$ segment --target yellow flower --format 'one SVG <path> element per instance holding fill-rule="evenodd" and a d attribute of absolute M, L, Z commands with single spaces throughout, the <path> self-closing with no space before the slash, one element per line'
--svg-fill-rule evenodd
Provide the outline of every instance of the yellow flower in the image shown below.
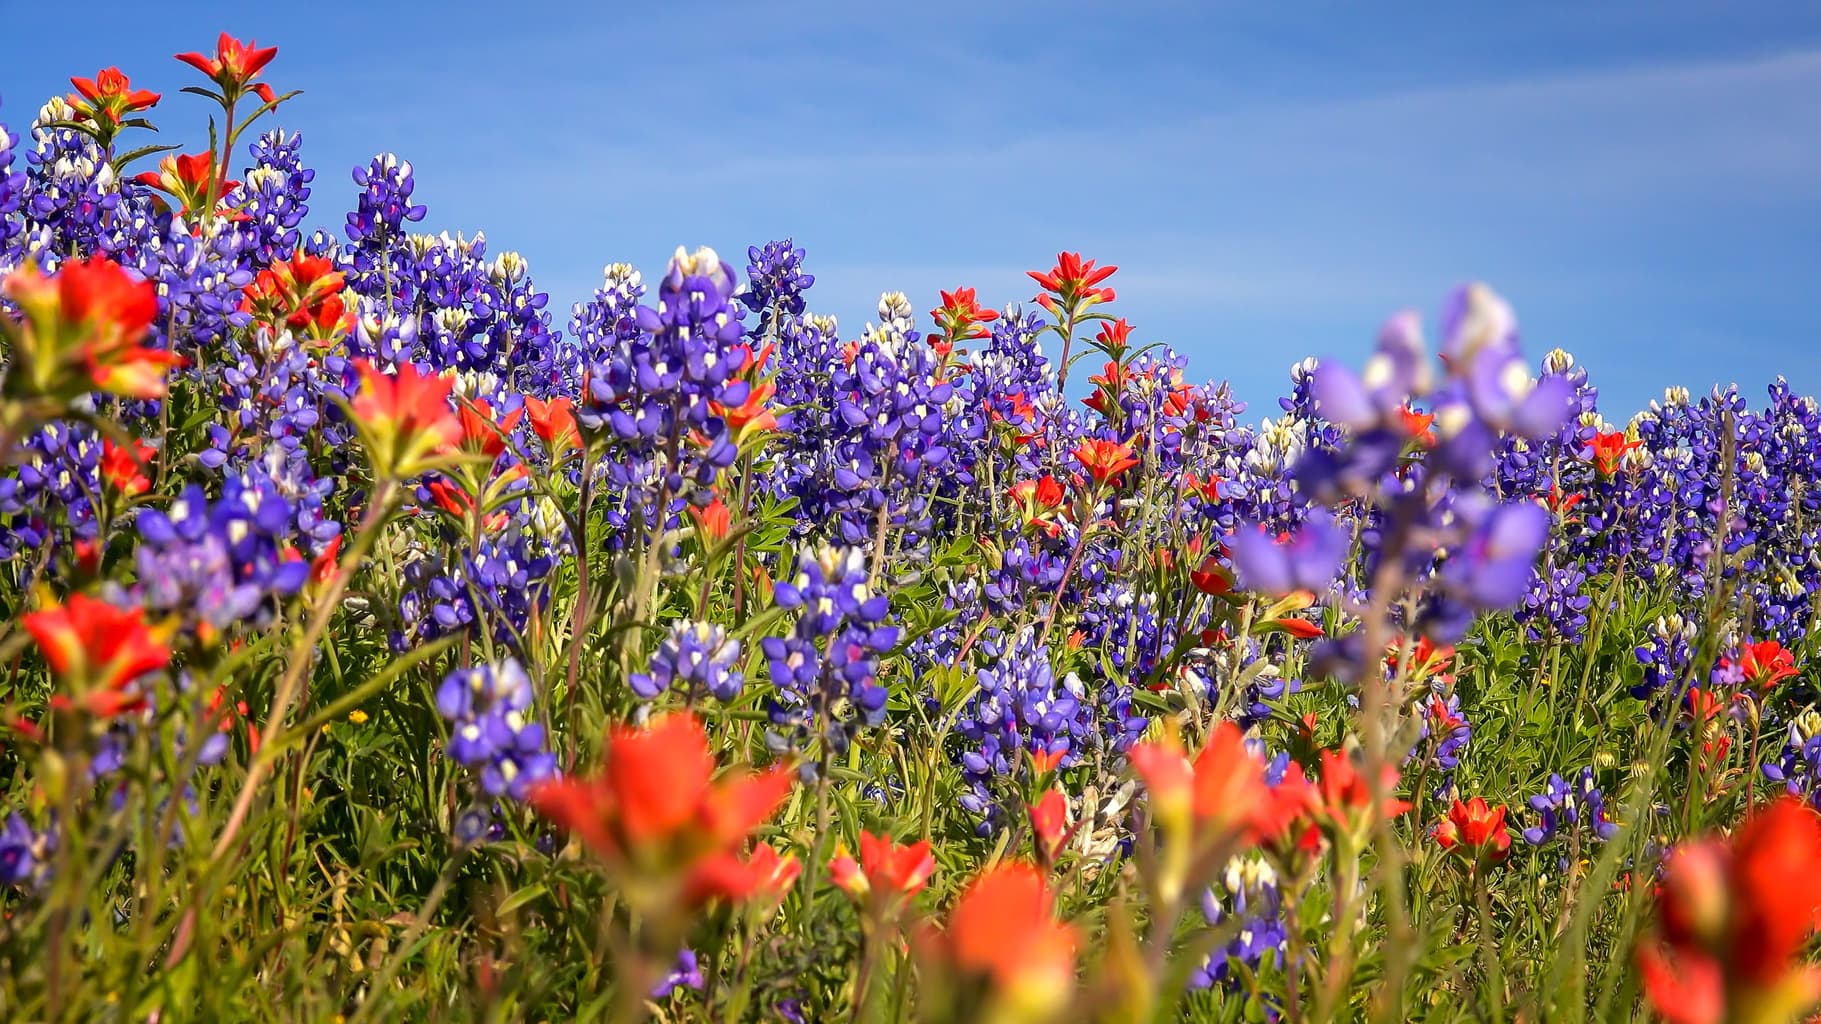
<path fill-rule="evenodd" d="M 358 725 L 363 724 L 368 721 L 369 717 L 363 710 L 355 709 L 348 714 L 348 720 L 352 723 Z"/>

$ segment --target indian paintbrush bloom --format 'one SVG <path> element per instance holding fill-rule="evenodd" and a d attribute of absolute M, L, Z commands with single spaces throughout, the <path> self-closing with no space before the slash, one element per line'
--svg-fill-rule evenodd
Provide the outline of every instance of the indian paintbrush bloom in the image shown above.
<path fill-rule="evenodd" d="M 122 447 L 115 444 L 110 436 L 102 438 L 102 456 L 99 464 L 102 478 L 109 487 L 125 497 L 133 497 L 144 493 L 150 489 L 152 481 L 144 474 L 157 454 L 156 448 L 135 439 L 131 441 L 131 447 Z"/>
<path fill-rule="evenodd" d="M 890 907 L 916 894 L 927 884 L 936 867 L 928 839 L 912 844 L 900 845 L 885 836 L 862 831 L 859 842 L 860 858 L 857 863 L 844 847 L 839 849 L 830 864 L 833 883 L 857 899 L 874 899 Z"/>
<path fill-rule="evenodd" d="M 109 67 L 98 72 L 94 78 L 72 77 L 70 81 L 76 92 L 69 95 L 67 101 L 77 117 L 92 124 L 102 148 L 108 148 L 127 115 L 148 109 L 159 102 L 160 94 L 146 90 L 133 90 L 127 76 L 116 67 Z M 145 122 L 135 122 L 141 127 Z"/>
<path fill-rule="evenodd" d="M 1211 866 L 1209 858 L 1270 828 L 1272 805 L 1262 762 L 1247 747 L 1238 725 L 1222 720 L 1211 731 L 1192 762 L 1173 733 L 1166 733 L 1163 740 L 1139 743 L 1128 754 L 1133 769 L 1149 795 L 1150 812 L 1158 824 L 1164 845 L 1158 885 L 1165 899 L 1173 900 L 1194 884 L 1200 871 Z"/>
<path fill-rule="evenodd" d="M 142 676 L 166 667 L 171 655 L 162 629 L 147 625 L 142 608 L 124 609 L 77 592 L 61 605 L 51 604 L 22 618 L 21 623 L 38 645 L 63 691 L 52 696 L 52 707 L 74 708 L 103 718 L 144 707 L 145 695 L 137 685 Z"/>
<path fill-rule="evenodd" d="M 1780 682 L 1798 674 L 1793 653 L 1785 649 L 1775 640 L 1766 640 L 1743 645 L 1739 656 L 1739 666 L 1749 684 L 1760 690 L 1768 690 Z"/>
<path fill-rule="evenodd" d="M 1026 274 L 1045 291 L 1035 301 L 1054 316 L 1061 317 L 1080 314 L 1095 304 L 1114 301 L 1115 289 L 1099 286 L 1117 271 L 1117 266 L 1096 267 L 1094 260 L 1082 260 L 1079 253 L 1058 253 L 1056 265 L 1048 272 L 1031 271 Z"/>
<path fill-rule="evenodd" d="M 43 275 L 30 263 L 11 273 L 0 285 L 0 293 L 18 305 L 24 318 L 19 324 L 0 316 L 0 331 L 8 337 L 15 361 L 6 374 L 4 390 L 9 397 L 42 397 L 66 402 L 94 389 L 132 398 L 159 398 L 165 394 L 165 371 L 183 361 L 175 354 L 141 345 L 158 310 L 154 286 L 102 255 L 64 263 L 54 275 Z"/>
<path fill-rule="evenodd" d="M 1139 465 L 1140 461 L 1126 443 L 1095 439 L 1084 441 L 1076 447 L 1073 453 L 1076 460 L 1097 484 L 1105 485 L 1118 479 L 1127 469 Z"/>
<path fill-rule="evenodd" d="M 450 452 L 465 438 L 462 422 L 450 403 L 454 380 L 422 373 L 412 363 L 401 364 L 395 373 L 388 374 L 365 358 L 354 363 L 361 384 L 350 404 L 352 416 L 366 444 L 376 472 L 398 478 L 407 478 L 451 462 Z"/>
<path fill-rule="evenodd" d="M 1617 472 L 1624 456 L 1642 446 L 1642 440 L 1629 438 L 1623 431 L 1597 434 L 1587 449 L 1600 476 L 1610 476 Z"/>
<path fill-rule="evenodd" d="M 178 202 L 180 214 L 185 217 L 206 216 L 211 213 L 209 198 L 212 194 L 218 202 L 241 183 L 221 176 L 212 153 L 167 154 L 161 158 L 158 172 L 143 172 L 134 178 L 139 183 L 168 194 Z M 229 219 L 236 219 L 232 210 L 228 212 Z"/>
<path fill-rule="evenodd" d="M 1487 864 L 1499 862 L 1508 857 L 1511 839 L 1505 820 L 1507 810 L 1503 805 L 1489 806 L 1483 797 L 1476 796 L 1467 801 L 1454 800 L 1446 818 L 1434 828 L 1434 838 L 1442 848 L 1460 853 L 1476 863 Z"/>
<path fill-rule="evenodd" d="M 1074 983 L 1074 963 L 1078 937 L 1074 927 L 1056 920 L 1044 876 L 1033 864 L 1004 860 L 982 872 L 960 893 L 940 939 L 924 939 L 943 964 L 965 977 L 985 979 L 989 986 L 988 1000 L 993 1012 L 972 1019 L 1011 1021 L 1036 1021 L 1052 1019 L 1070 1004 Z"/>
<path fill-rule="evenodd" d="M 661 907 L 688 892 L 706 896 L 723 892 L 711 882 L 728 877 L 727 856 L 735 857 L 753 830 L 774 814 L 791 789 L 794 773 L 782 765 L 756 774 L 738 768 L 715 778 L 715 764 L 702 723 L 691 713 L 682 712 L 657 717 L 645 729 L 614 725 L 602 766 L 593 777 L 551 779 L 530 790 L 530 802 L 538 812 L 574 836 L 617 876 L 634 902 Z"/>
<path fill-rule="evenodd" d="M 1066 840 L 1069 824 L 1069 800 L 1061 789 L 1049 789 L 1030 807 L 1029 816 L 1033 834 L 1040 858 L 1046 864 L 1052 863 L 1061 855 L 1063 844 Z"/>
<path fill-rule="evenodd" d="M 268 85 L 252 81 L 276 55 L 277 47 L 258 48 L 254 40 L 243 43 L 226 32 L 221 32 L 214 57 L 196 52 L 178 54 L 175 59 L 191 66 L 205 74 L 220 88 L 223 98 L 231 103 L 248 90 L 254 92 L 262 102 L 271 103 L 276 96 Z"/>
<path fill-rule="evenodd" d="M 1702 838 L 1676 849 L 1667 859 L 1658 893 L 1659 929 L 1644 938 L 1636 951 L 1646 997 L 1661 1016 L 1674 1024 L 1766 1023 L 1793 1020 L 1821 998 L 1821 971 L 1804 963 L 1799 954 L 1821 921 L 1821 818 L 1796 799 L 1784 796 L 1750 817 L 1730 838 Z"/>

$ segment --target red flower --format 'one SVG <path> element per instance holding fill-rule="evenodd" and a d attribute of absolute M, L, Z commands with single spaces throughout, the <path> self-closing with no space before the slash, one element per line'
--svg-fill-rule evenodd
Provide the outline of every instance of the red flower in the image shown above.
<path fill-rule="evenodd" d="M 791 790 L 792 776 L 783 766 L 755 775 L 737 769 L 716 780 L 706 732 L 692 713 L 684 712 L 657 717 L 643 730 L 614 725 L 604 761 L 596 777 L 547 780 L 532 791 L 530 801 L 536 811 L 576 837 L 615 870 L 642 884 L 668 880 L 682 885 L 684 895 L 725 894 L 726 855 L 735 854 L 752 830 L 772 815 Z"/>
<path fill-rule="evenodd" d="M 458 403 L 456 411 L 462 432 L 462 445 L 466 450 L 477 453 L 490 460 L 496 460 L 508 445 L 506 435 L 517 426 L 524 414 L 524 408 L 517 409 L 503 418 L 496 416 L 489 402 L 480 398 L 472 398 Z"/>
<path fill-rule="evenodd" d="M 1034 300 L 1054 316 L 1078 315 L 1094 304 L 1114 301 L 1115 293 L 1112 288 L 1096 287 L 1118 270 L 1116 266 L 1096 268 L 1094 260 L 1082 260 L 1078 253 L 1058 253 L 1056 265 L 1047 273 L 1031 271 L 1026 274 L 1044 289 L 1045 293 Z"/>
<path fill-rule="evenodd" d="M 1623 431 L 1597 434 L 1590 448 L 1598 472 L 1605 477 L 1616 473 L 1623 455 L 1642 446 L 1642 440 L 1629 440 Z"/>
<path fill-rule="evenodd" d="M 102 453 L 99 465 L 102 478 L 110 486 L 124 496 L 130 497 L 145 493 L 150 489 L 151 482 L 144 472 L 157 452 L 152 446 L 134 439 L 131 448 L 118 447 L 109 436 L 102 439 Z"/>
<path fill-rule="evenodd" d="M 1060 789 L 1050 789 L 1028 811 L 1040 858 L 1046 863 L 1053 863 L 1061 853 L 1068 827 L 1069 807 L 1067 797 Z"/>
<path fill-rule="evenodd" d="M 729 534 L 731 522 L 731 514 L 729 509 L 722 501 L 719 495 L 715 495 L 709 505 L 701 507 L 690 506 L 688 512 L 699 534 L 703 537 L 706 544 L 717 544 Z"/>
<path fill-rule="evenodd" d="M 14 377 L 39 393 L 67 399 L 97 389 L 128 397 L 157 398 L 164 397 L 167 368 L 183 362 L 177 355 L 139 345 L 158 311 L 155 286 L 132 274 L 105 256 L 65 262 L 55 275 L 45 276 L 29 264 L 11 273 L 0 286 L 0 293 L 17 303 L 24 317 L 16 327 L 9 318 L 0 318 L 0 332 L 19 332 L 15 346 L 20 364 L 8 378 L 9 388 L 15 386 Z"/>
<path fill-rule="evenodd" d="M 1134 456 L 1130 448 L 1124 443 L 1096 439 L 1084 441 L 1074 449 L 1073 455 L 1095 482 L 1104 485 L 1116 479 L 1127 469 L 1139 464 L 1139 459 Z"/>
<path fill-rule="evenodd" d="M 942 336 L 941 340 L 951 346 L 956 341 L 989 337 L 990 329 L 984 325 L 998 318 L 998 311 L 978 306 L 975 288 L 957 288 L 954 292 L 940 291 L 942 305 L 930 313 Z"/>
<path fill-rule="evenodd" d="M 1094 340 L 1096 346 L 1117 360 L 1124 352 L 1129 345 L 1132 328 L 1125 319 L 1121 318 L 1108 322 L 1103 322 Z M 1116 268 L 1108 268 L 1109 273 Z"/>
<path fill-rule="evenodd" d="M 1325 635 L 1325 631 L 1320 624 L 1307 619 L 1293 616 L 1286 616 L 1267 623 L 1297 639 L 1316 639 Z"/>
<path fill-rule="evenodd" d="M 1446 671 L 1455 653 L 1453 645 L 1437 645 L 1427 637 L 1418 637 L 1410 650 L 1407 667 L 1412 679 L 1421 680 Z M 1405 667 L 1405 658 L 1402 639 L 1398 638 L 1388 645 L 1384 665 L 1388 677 L 1394 676 L 1401 667 Z"/>
<path fill-rule="evenodd" d="M 1255 826 L 1269 796 L 1261 761 L 1246 748 L 1241 730 L 1231 721 L 1222 721 L 1213 728 L 1194 760 L 1190 761 L 1175 738 L 1138 744 L 1129 754 L 1130 762 L 1149 793 L 1154 814 L 1169 827 L 1181 829 L 1191 823 L 1208 841 Z"/>
<path fill-rule="evenodd" d="M 1221 500 L 1218 488 L 1222 481 L 1218 476 L 1211 475 L 1204 479 L 1191 472 L 1184 475 L 1184 488 L 1186 493 L 1192 493 L 1197 495 L 1207 502 L 1216 503 Z"/>
<path fill-rule="evenodd" d="M 781 856 L 769 845 L 760 842 L 745 859 L 733 853 L 721 853 L 707 859 L 691 874 L 685 898 L 690 904 L 701 904 L 716 898 L 731 903 L 754 903 L 773 907 L 781 902 L 800 875 L 801 865 L 794 855 Z"/>
<path fill-rule="evenodd" d="M 340 295 L 345 285 L 344 276 L 328 257 L 311 257 L 300 251 L 291 259 L 277 262 L 259 272 L 254 281 L 243 288 L 241 309 L 276 333 L 282 325 L 320 340 L 331 339 L 351 329 L 353 318 Z"/>
<path fill-rule="evenodd" d="M 224 31 L 219 38 L 214 58 L 195 52 L 176 55 L 176 59 L 201 71 L 216 83 L 230 102 L 247 90 L 251 81 L 276 55 L 277 47 L 258 48 L 256 42 L 250 40 L 244 44 Z M 264 83 L 250 86 L 261 100 L 268 103 L 274 100 L 274 92 Z"/>
<path fill-rule="evenodd" d="M 1056 513 L 1061 507 L 1065 496 L 1062 484 L 1046 475 L 1036 480 L 1022 480 L 1015 483 L 1008 489 L 1007 496 L 1016 505 L 1022 525 L 1028 529 L 1040 529 L 1053 538 L 1061 532 L 1061 526 L 1056 520 Z"/>
<path fill-rule="evenodd" d="M 768 405 L 775 394 L 775 384 L 768 379 L 751 383 L 747 399 L 739 406 L 730 406 L 712 400 L 708 405 L 711 413 L 724 419 L 738 444 L 748 437 L 776 429 L 779 421 Z"/>
<path fill-rule="evenodd" d="M 432 457 L 445 453 L 461 442 L 465 435 L 463 423 L 448 403 L 454 386 L 451 379 L 420 373 L 413 363 L 402 363 L 394 375 L 385 373 L 366 358 L 354 362 L 362 382 L 351 403 L 352 414 L 369 445 L 369 453 L 376 467 L 400 477 L 413 476 L 432 465 Z"/>
<path fill-rule="evenodd" d="M 60 694 L 53 698 L 53 706 L 78 706 L 92 714 L 107 717 L 144 707 L 144 695 L 133 685 L 141 676 L 168 666 L 171 651 L 157 631 L 145 624 L 142 608 L 122 609 L 75 592 L 64 605 L 54 605 L 24 616 L 21 623 L 36 641 L 52 671 L 62 685 L 75 692 L 75 702 Z"/>
<path fill-rule="evenodd" d="M 124 115 L 150 108 L 160 101 L 160 94 L 145 90 L 132 90 L 129 78 L 116 67 L 109 67 L 98 72 L 95 78 L 71 77 L 70 82 L 77 92 L 68 96 L 68 102 L 80 118 L 107 125 L 117 126 Z"/>
<path fill-rule="evenodd" d="M 578 427 L 573 415 L 573 400 L 567 397 L 557 397 L 547 401 L 531 396 L 525 396 L 524 407 L 533 429 L 553 455 L 559 455 L 571 447 L 579 447 L 580 443 Z"/>
<path fill-rule="evenodd" d="M 1202 593 L 1210 595 L 1220 595 L 1231 591 L 1233 582 L 1230 572 L 1221 564 L 1216 556 L 1210 555 L 1202 561 L 1199 567 L 1190 571 L 1190 582 Z"/>
<path fill-rule="evenodd" d="M 1668 858 L 1658 893 L 1660 936 L 1647 939 L 1637 952 L 1647 998 L 1667 1020 L 1715 1023 L 1740 1006 L 1784 1006 L 1783 1020 L 1796 1015 L 1821 996 L 1821 972 L 1801 964 L 1799 955 L 1821 921 L 1821 818 L 1796 798 L 1783 796 L 1754 815 L 1728 840 L 1713 838 L 1687 843 Z"/>
<path fill-rule="evenodd" d="M 1668 1024 L 1720 1024 L 1724 1020 L 1725 1006 L 1724 980 L 1717 962 L 1705 956 L 1675 957 L 1661 947 L 1647 944 L 1638 948 L 1637 959 L 1644 994 L 1658 1015 Z"/>
<path fill-rule="evenodd" d="M 1783 680 L 1798 675 L 1793 655 L 1773 639 L 1744 645 L 1739 663 L 1747 680 L 1758 689 L 1767 690 Z"/>
<path fill-rule="evenodd" d="M 1407 436 L 1418 441 L 1425 447 L 1433 447 L 1436 442 L 1436 436 L 1432 426 L 1436 416 L 1432 413 L 1420 413 L 1406 404 L 1400 411 L 1401 424 Z"/>
<path fill-rule="evenodd" d="M 1538 499 L 1543 505 L 1557 515 L 1563 517 L 1566 522 L 1567 517 L 1574 507 L 1583 501 L 1585 496 L 1579 493 L 1573 493 L 1563 494 L 1560 490 L 1559 485 L 1552 482 L 1548 495 Z"/>
<path fill-rule="evenodd" d="M 836 885 L 857 898 L 876 892 L 889 902 L 908 897 L 923 889 L 934 872 L 935 864 L 928 839 L 902 847 L 886 837 L 862 831 L 859 843 L 861 857 L 858 863 L 841 847 L 830 864 L 832 879 Z"/>
<path fill-rule="evenodd" d="M 138 182 L 168 194 L 177 200 L 182 215 L 187 216 L 209 209 L 209 198 L 212 193 L 217 202 L 240 185 L 239 180 L 221 180 L 212 153 L 168 154 L 161 158 L 158 172 L 143 172 L 135 177 Z M 246 214 L 230 211 L 230 219 L 245 219 Z"/>
<path fill-rule="evenodd" d="M 1046 1016 L 1039 1008 L 1051 1010 L 1066 1002 L 1073 981 L 1076 938 L 1073 928 L 1054 919 L 1051 898 L 1040 870 L 1028 863 L 1003 860 L 974 879 L 960 895 L 950 916 L 947 932 L 947 949 L 952 963 L 963 971 L 987 976 L 1001 996 L 1026 1007 L 1033 1018 Z"/>
<path fill-rule="evenodd" d="M 1321 773 L 1317 790 L 1322 811 L 1330 821 L 1337 823 L 1351 818 L 1354 813 L 1372 808 L 1372 787 L 1359 772 L 1352 756 L 1340 750 L 1322 750 L 1321 755 Z M 1383 817 L 1394 817 L 1409 811 L 1412 805 L 1393 796 L 1398 782 L 1398 770 L 1386 764 L 1381 778 L 1382 788 L 1386 795 L 1379 810 Z"/>
<path fill-rule="evenodd" d="M 1434 832 L 1435 839 L 1444 849 L 1459 850 L 1476 858 L 1492 862 L 1500 861 L 1508 857 L 1511 840 L 1505 821 L 1506 809 L 1503 805 L 1489 806 L 1483 798 L 1477 796 L 1466 802 L 1455 800 L 1446 819 L 1437 825 Z"/>
<path fill-rule="evenodd" d="M 336 534 L 312 561 L 310 579 L 313 584 L 325 584 L 333 577 L 338 568 L 338 561 L 342 543 L 342 535 Z"/>

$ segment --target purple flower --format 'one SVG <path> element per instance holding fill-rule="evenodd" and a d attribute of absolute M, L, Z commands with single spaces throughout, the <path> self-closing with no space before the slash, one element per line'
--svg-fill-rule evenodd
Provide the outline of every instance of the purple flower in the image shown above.
<path fill-rule="evenodd" d="M 1459 550 L 1450 554 L 1442 572 L 1452 592 L 1469 605 L 1483 610 L 1506 609 L 1520 602 L 1529 589 L 1538 556 L 1548 536 L 1550 517 L 1548 511 L 1532 501 L 1519 501 L 1487 506 L 1481 503 L 1465 503 L 1456 510 L 1473 523 L 1473 530 Z"/>
<path fill-rule="evenodd" d="M 653 654 L 649 672 L 632 674 L 629 679 L 630 688 L 641 698 L 650 700 L 673 688 L 682 690 L 693 700 L 709 694 L 723 702 L 732 700 L 740 693 L 744 680 L 739 668 L 740 642 L 728 637 L 724 628 L 710 623 L 679 621 L 672 625 L 670 633 Z"/>
<path fill-rule="evenodd" d="M 49 845 L 48 837 L 37 834 L 19 813 L 10 813 L 0 831 L 0 885 L 23 886 L 30 884 L 40 874 Z"/>
<path fill-rule="evenodd" d="M 479 768 L 481 787 L 488 795 L 523 800 L 534 784 L 556 775 L 556 756 L 543 750 L 545 734 L 542 724 L 526 719 L 533 702 L 532 684 L 517 660 L 509 658 L 502 662 L 455 670 L 446 677 L 436 693 L 437 711 L 453 725 L 446 750 L 452 759 L 468 768 Z"/>
<path fill-rule="evenodd" d="M 1240 575 L 1240 582 L 1246 589 L 1273 595 L 1281 595 L 1300 590 L 1325 591 L 1334 580 L 1350 549 L 1351 537 L 1325 509 L 1312 509 L 1303 524 L 1286 539 L 1277 539 L 1270 536 L 1262 525 L 1242 524 L 1228 541 L 1233 563 Z"/>
<path fill-rule="evenodd" d="M 1359 375 L 1339 363 L 1327 361 L 1318 362 L 1313 375 L 1312 390 L 1316 411 L 1325 418 L 1358 433 L 1400 425 L 1400 414 L 1412 397 L 1428 391 L 1429 368 L 1423 348 L 1417 314 L 1406 311 L 1391 318 L 1381 330 L 1377 348 Z"/>
<path fill-rule="evenodd" d="M 672 969 L 651 991 L 651 998 L 657 1000 L 668 999 L 676 990 L 684 988 L 700 990 L 704 984 L 704 977 L 700 969 L 697 954 L 688 947 L 679 951 L 675 965 Z"/>

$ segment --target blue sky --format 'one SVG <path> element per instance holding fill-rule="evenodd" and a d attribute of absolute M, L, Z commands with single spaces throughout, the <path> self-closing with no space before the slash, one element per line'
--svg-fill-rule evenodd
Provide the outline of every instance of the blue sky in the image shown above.
<path fill-rule="evenodd" d="M 926 310 L 939 289 L 971 284 L 993 305 L 1032 297 L 1023 270 L 1046 267 L 1063 247 L 1119 265 L 1117 312 L 1188 356 L 1193 377 L 1226 378 L 1262 413 L 1303 354 L 1358 360 L 1385 314 L 1409 306 L 1432 312 L 1453 282 L 1484 278 L 1515 302 L 1533 356 L 1560 344 L 1590 368 L 1615 419 L 1678 383 L 1699 390 L 1737 379 L 1755 400 L 1778 372 L 1803 391 L 1821 390 L 1821 102 L 1821 4 L 1450 4 L 1319 4 L 982 3 L 727 5 L 490 4 L 183 4 L 151 23 L 140 5 L 85 3 L 78 31 L 61 5 L 0 0 L 13 45 L 0 69 L 0 117 L 17 129 L 70 76 L 113 64 L 167 97 L 157 112 L 167 140 L 201 146 L 206 103 L 177 93 L 194 75 L 169 55 L 211 46 L 219 28 L 281 46 L 268 80 L 307 92 L 281 112 L 317 171 L 313 219 L 338 226 L 356 194 L 348 172 L 384 149 L 413 161 L 429 230 L 485 230 L 491 249 L 518 249 L 560 313 L 593 290 L 604 262 L 627 260 L 654 274 L 677 244 L 711 244 L 741 265 L 746 244 L 794 234 L 818 279 L 810 305 L 857 331 L 881 290 L 905 290 Z"/>

